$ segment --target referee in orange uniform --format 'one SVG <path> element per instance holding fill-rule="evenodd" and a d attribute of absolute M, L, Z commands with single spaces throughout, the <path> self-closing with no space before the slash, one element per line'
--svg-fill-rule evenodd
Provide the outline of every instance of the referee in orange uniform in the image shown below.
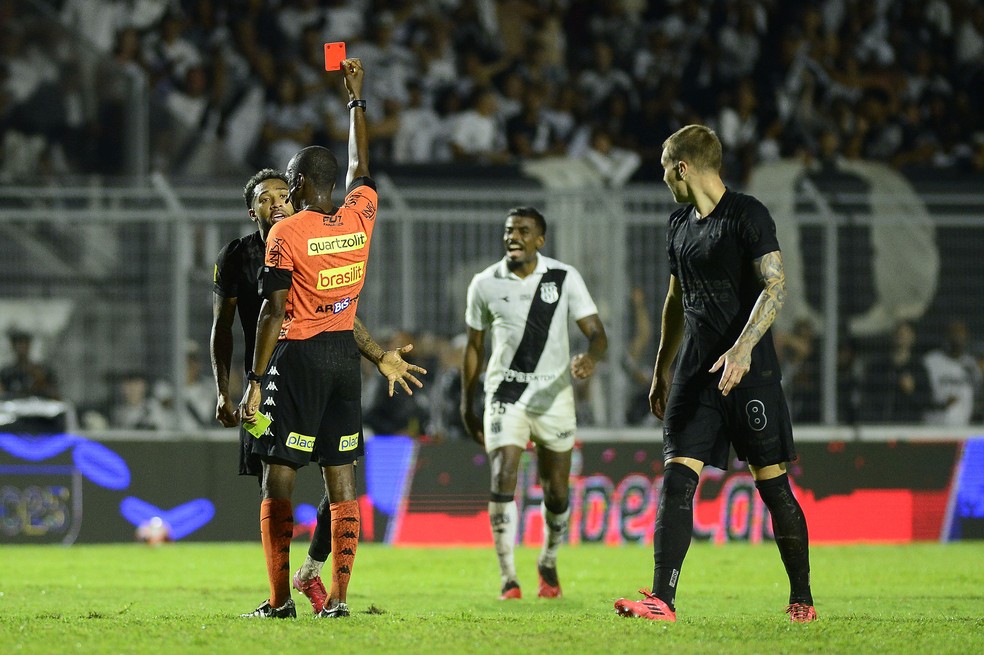
<path fill-rule="evenodd" d="M 245 617 L 288 618 L 297 614 L 290 593 L 289 551 L 293 527 L 291 498 L 297 469 L 314 460 L 322 467 L 331 516 L 332 570 L 329 598 L 319 617 L 336 618 L 349 616 L 346 594 L 361 530 L 353 463 L 365 452 L 362 433 L 360 353 L 352 333 L 359 296 L 363 286 L 378 203 L 374 181 L 368 177 L 368 152 L 365 103 L 361 96 L 364 72 L 359 59 L 346 59 L 341 66 L 350 100 L 349 165 L 346 178 L 347 194 L 341 208 L 331 202 L 339 165 L 331 150 L 318 146 L 305 147 L 292 158 L 286 170 L 291 201 L 298 212 L 270 228 L 259 286 L 263 300 L 258 323 L 252 370 L 240 408 L 243 422 L 255 423 L 260 411 L 272 420 L 268 428 L 252 444 L 263 465 L 260 526 L 270 585 L 270 598 Z"/>

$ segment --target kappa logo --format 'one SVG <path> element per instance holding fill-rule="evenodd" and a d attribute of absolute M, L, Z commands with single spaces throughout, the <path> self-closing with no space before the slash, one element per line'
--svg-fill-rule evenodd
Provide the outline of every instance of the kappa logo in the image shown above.
<path fill-rule="evenodd" d="M 359 282 L 363 279 L 365 270 L 365 262 L 356 262 L 356 263 L 346 266 L 323 270 L 318 273 L 317 290 L 326 290 L 353 285 Z"/>
<path fill-rule="evenodd" d="M 312 452 L 316 440 L 316 436 L 309 436 L 300 434 L 296 432 L 291 432 L 288 437 L 286 444 L 287 447 L 305 452 Z"/>
<path fill-rule="evenodd" d="M 352 251 L 364 248 L 368 240 L 367 236 L 364 231 L 354 233 L 327 237 L 313 238 L 308 240 L 308 255 L 311 256 Z"/>
<path fill-rule="evenodd" d="M 555 282 L 545 282 L 540 285 L 540 297 L 542 301 L 548 304 L 556 303 L 559 299 L 559 291 Z"/>
<path fill-rule="evenodd" d="M 265 388 L 268 391 L 277 391 L 278 389 L 274 381 L 271 380 L 267 385 Z"/>
<path fill-rule="evenodd" d="M 267 398 L 264 402 L 264 406 L 276 406 L 276 404 L 272 396 Z"/>
<path fill-rule="evenodd" d="M 370 200 L 366 200 L 365 205 L 359 212 L 363 219 L 369 221 L 374 219 L 377 211 L 374 203 Z M 348 209 L 355 209 L 365 197 L 361 192 L 353 192 L 343 206 Z"/>
<path fill-rule="evenodd" d="M 342 436 L 339 442 L 339 452 L 345 452 L 356 449 L 359 443 L 359 433 L 354 433 L 354 434 Z"/>
<path fill-rule="evenodd" d="M 271 366 L 267 374 L 268 376 L 272 376 L 279 375 L 276 366 Z"/>
<path fill-rule="evenodd" d="M 275 238 L 273 243 L 271 244 L 267 253 L 267 259 L 269 262 L 269 266 L 276 268 L 280 268 L 281 261 L 284 255 L 283 250 L 284 240 L 281 238 Z"/>

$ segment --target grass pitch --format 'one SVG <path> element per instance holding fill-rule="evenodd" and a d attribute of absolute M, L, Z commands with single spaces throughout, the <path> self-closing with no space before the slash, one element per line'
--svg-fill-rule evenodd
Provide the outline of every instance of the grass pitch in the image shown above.
<path fill-rule="evenodd" d="M 389 653 L 457 654 L 578 653 L 984 653 L 984 543 L 817 547 L 812 552 L 814 594 L 821 621 L 809 625 L 789 624 L 783 612 L 788 593 L 785 577 L 775 546 L 694 544 L 688 556 L 677 601 L 679 623 L 667 624 L 616 617 L 611 604 L 621 596 L 636 598 L 635 590 L 651 583 L 651 548 L 584 546 L 562 549 L 559 564 L 565 597 L 558 601 L 536 599 L 535 549 L 518 549 L 517 564 L 526 597 L 520 601 L 499 602 L 497 567 L 492 549 L 409 549 L 361 545 L 348 597 L 354 614 L 347 620 L 315 620 L 304 598 L 295 593 L 300 615 L 296 621 L 243 620 L 237 614 L 254 609 L 268 594 L 260 544 L 187 544 L 150 547 L 137 544 L 63 547 L 0 546 L 0 653 L 203 653 L 214 654 Z M 303 561 L 305 547 L 294 544 L 294 569 Z"/>

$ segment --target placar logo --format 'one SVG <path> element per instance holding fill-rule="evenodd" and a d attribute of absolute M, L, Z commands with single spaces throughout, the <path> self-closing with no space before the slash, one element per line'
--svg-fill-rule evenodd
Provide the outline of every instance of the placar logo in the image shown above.
<path fill-rule="evenodd" d="M 358 262 L 347 266 L 323 270 L 318 273 L 317 290 L 325 290 L 348 286 L 358 283 L 363 279 L 365 268 L 365 262 Z"/>
<path fill-rule="evenodd" d="M 306 452 L 311 452 L 313 448 L 317 437 L 312 436 L 302 435 L 296 432 L 291 432 L 286 442 L 287 447 Z"/>
<path fill-rule="evenodd" d="M 359 443 L 359 433 L 355 433 L 350 435 L 342 436 L 339 443 L 339 451 L 342 452 L 350 451 L 356 449 Z"/>

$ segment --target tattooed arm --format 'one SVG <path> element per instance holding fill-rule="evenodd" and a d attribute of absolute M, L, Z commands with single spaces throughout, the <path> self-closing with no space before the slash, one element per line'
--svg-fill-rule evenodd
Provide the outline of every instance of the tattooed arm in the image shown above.
<path fill-rule="evenodd" d="M 715 372 L 724 367 L 718 387 L 725 396 L 739 383 L 750 367 L 752 349 L 763 337 L 772 325 L 785 300 L 785 280 L 781 252 L 774 251 L 754 260 L 755 270 L 763 288 L 752 310 L 747 323 L 733 346 L 719 358 L 711 368 L 709 372 Z"/>

